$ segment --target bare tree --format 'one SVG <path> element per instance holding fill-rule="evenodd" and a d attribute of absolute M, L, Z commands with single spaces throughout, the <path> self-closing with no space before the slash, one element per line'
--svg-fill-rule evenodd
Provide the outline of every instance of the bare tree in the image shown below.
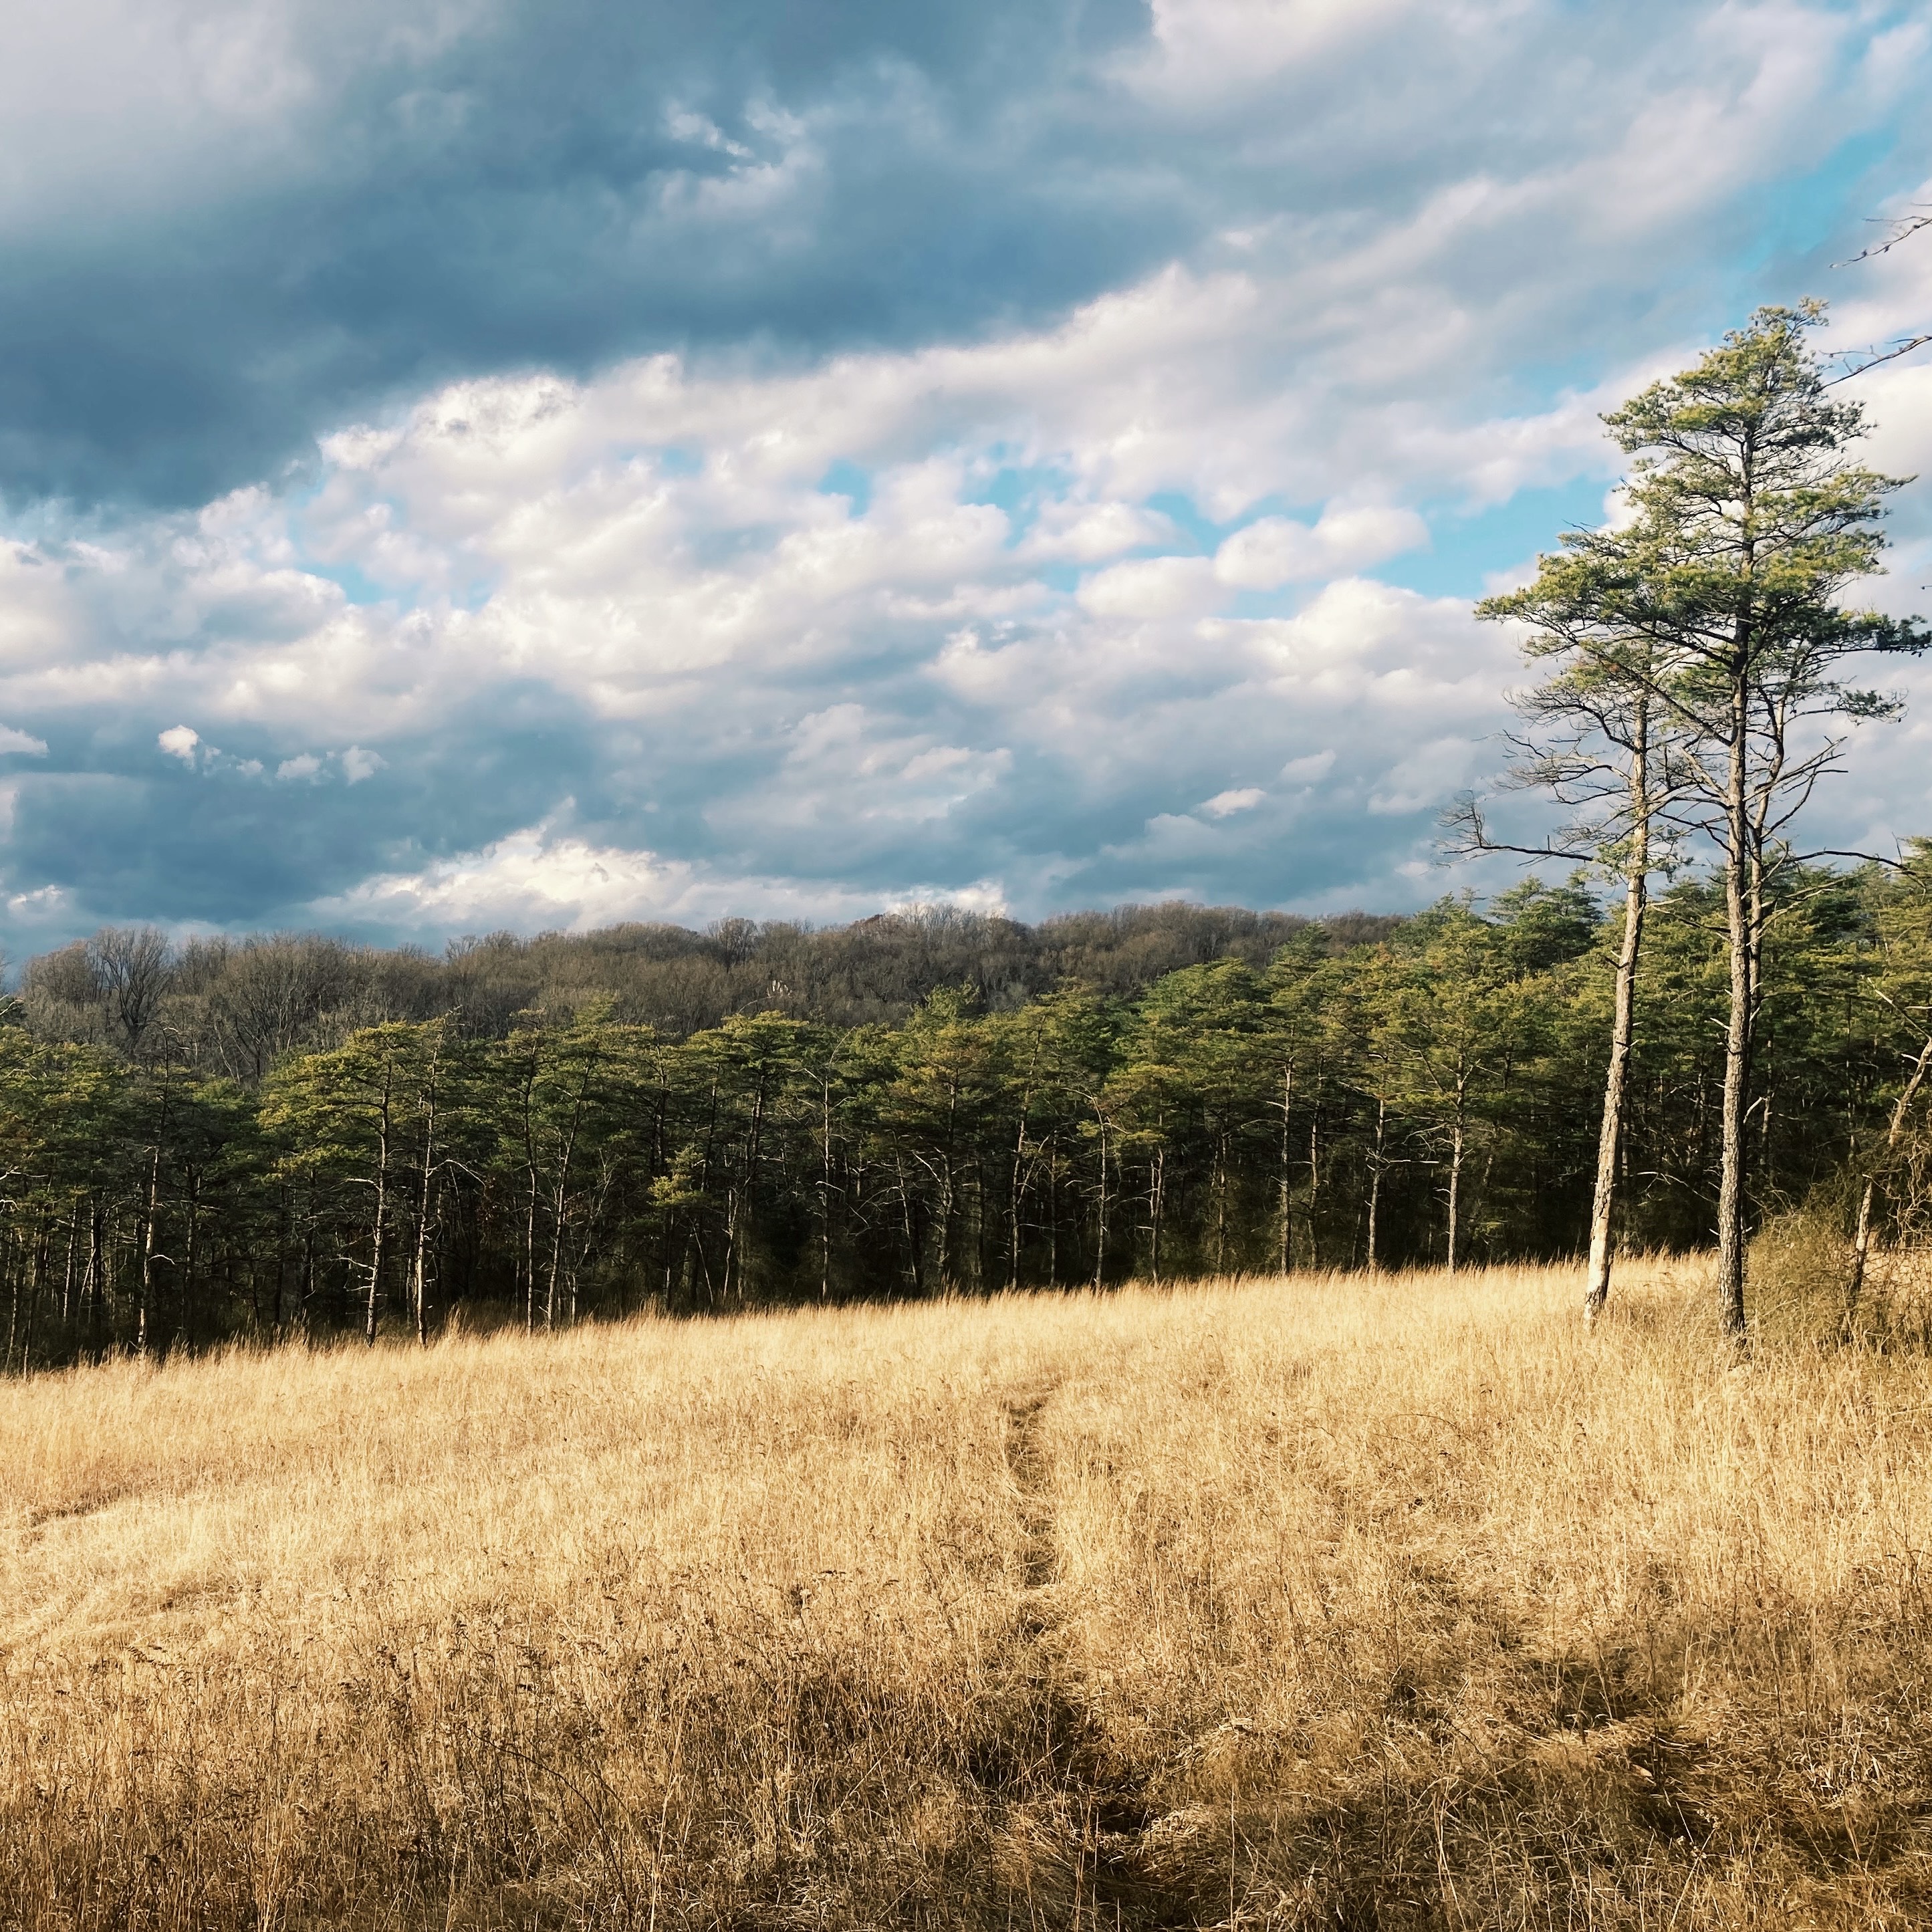
<path fill-rule="evenodd" d="M 111 1035 L 130 1058 L 137 1055 L 170 984 L 174 950 L 166 935 L 152 926 L 133 928 L 103 927 L 86 944 L 86 958 L 101 998 Z"/>
<path fill-rule="evenodd" d="M 220 1060 L 231 1076 L 250 1082 L 260 1080 L 284 1054 L 316 1043 L 318 1024 L 325 1013 L 345 999 L 352 989 L 353 956 L 340 942 L 315 935 L 280 934 L 248 940 L 231 951 L 208 994 L 209 1024 Z"/>

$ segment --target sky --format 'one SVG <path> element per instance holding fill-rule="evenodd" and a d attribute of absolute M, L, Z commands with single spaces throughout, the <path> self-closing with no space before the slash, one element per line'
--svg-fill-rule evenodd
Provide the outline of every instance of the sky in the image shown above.
<path fill-rule="evenodd" d="M 1932 232 L 1874 262 L 1841 265 L 1932 190 L 1932 4 L 1666 0 L 10 0 L 0 118 L 0 946 L 16 959 L 112 922 L 196 931 L 320 928 L 386 941 L 740 916 L 829 921 L 945 901 L 1022 916 L 1171 896 L 1292 910 L 1400 909 L 1498 878 L 1440 862 L 1438 814 L 1498 770 L 1520 664 L 1510 636 L 1471 614 L 1569 528 L 1601 522 L 1620 467 L 1598 416 L 1770 302 L 1828 298 L 1832 350 L 1932 328 Z M 1906 722 L 1863 728 L 1814 810 L 1820 843 L 1878 850 L 1932 825 L 1932 667 L 1905 668 Z M 1932 478 L 1932 350 L 1858 378 L 1881 466 Z M 1932 479 L 1899 493 L 1886 608 L 1932 609 Z"/>

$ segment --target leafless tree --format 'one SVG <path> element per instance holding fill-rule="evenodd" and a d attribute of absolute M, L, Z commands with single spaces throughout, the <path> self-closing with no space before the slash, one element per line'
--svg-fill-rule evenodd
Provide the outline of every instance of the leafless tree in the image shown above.
<path fill-rule="evenodd" d="M 103 927 L 86 944 L 86 958 L 104 1008 L 110 1036 L 131 1058 L 139 1054 L 170 983 L 174 957 L 172 945 L 166 934 L 151 925 L 132 928 Z"/>

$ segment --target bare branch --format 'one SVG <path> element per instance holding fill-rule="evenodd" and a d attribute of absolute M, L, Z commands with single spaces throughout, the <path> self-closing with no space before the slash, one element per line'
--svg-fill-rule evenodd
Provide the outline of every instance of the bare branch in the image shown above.
<path fill-rule="evenodd" d="M 1887 254 L 1901 243 L 1932 224 L 1932 210 L 1922 210 L 1892 221 L 1889 225 L 1891 231 L 1884 241 L 1869 247 L 1845 260 L 1830 265 L 1834 268 L 1846 267 Z"/>
<path fill-rule="evenodd" d="M 1900 339 L 1887 347 L 1844 352 L 1830 359 L 1851 364 L 1842 374 L 1828 379 L 1820 386 L 1827 388 L 1846 382 L 1882 364 L 1897 359 L 1932 341 L 1932 332 Z"/>

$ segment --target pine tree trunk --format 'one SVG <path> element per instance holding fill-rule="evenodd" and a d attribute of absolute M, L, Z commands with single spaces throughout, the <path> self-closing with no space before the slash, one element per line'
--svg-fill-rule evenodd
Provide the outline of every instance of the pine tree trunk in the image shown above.
<path fill-rule="evenodd" d="M 150 1313 L 156 1243 L 156 1224 L 158 1214 L 159 1145 L 152 1149 L 140 1280 L 136 1346 L 138 1354 L 146 1355 L 149 1346 Z"/>
<path fill-rule="evenodd" d="M 830 1108 L 830 1082 L 828 1078 L 821 1085 L 822 1127 L 822 1156 L 820 1270 L 820 1302 L 829 1300 L 832 1239 L 832 1150 L 831 1118 Z"/>
<path fill-rule="evenodd" d="M 1165 1150 L 1157 1147 L 1150 1158 L 1149 1167 L 1149 1191 L 1151 1277 L 1154 1286 L 1159 1287 L 1160 1280 L 1160 1242 L 1164 1199 Z"/>
<path fill-rule="evenodd" d="M 389 1178 L 392 1070 L 385 1067 L 379 1114 L 378 1164 L 376 1182 L 371 1257 L 365 1313 L 365 1342 L 373 1347 L 377 1338 L 380 1286 L 387 1229 L 388 1181 Z"/>
<path fill-rule="evenodd" d="M 1612 1272 L 1611 1243 L 1625 1101 L 1634 1040 L 1635 991 L 1646 908 L 1650 832 L 1646 713 L 1639 712 L 1630 778 L 1630 790 L 1634 814 L 1633 841 L 1628 861 L 1623 930 L 1616 968 L 1612 1028 L 1601 1120 L 1590 1228 L 1590 1244 L 1584 1307 L 1586 1322 L 1593 1322 L 1607 1301 Z"/>
<path fill-rule="evenodd" d="M 92 1342 L 96 1354 L 99 1354 L 104 1296 L 102 1282 L 102 1212 L 98 1199 L 89 1197 L 88 1246 L 80 1292 L 80 1307 L 90 1319 Z"/>
<path fill-rule="evenodd" d="M 1446 1272 L 1453 1277 L 1457 1268 L 1461 1174 L 1464 1160 L 1466 1136 L 1459 1099 L 1458 1116 L 1452 1128 L 1451 1155 L 1447 1202 L 1447 1243 Z"/>
<path fill-rule="evenodd" d="M 1381 1187 L 1383 1175 L 1382 1154 L 1385 1136 L 1386 1102 L 1378 1100 L 1375 1144 L 1372 1162 L 1366 1228 L 1367 1268 L 1372 1274 L 1379 1272 L 1377 1223 Z"/>
<path fill-rule="evenodd" d="M 1096 1256 L 1094 1287 L 1097 1290 L 1102 1286 L 1104 1276 L 1108 1229 L 1107 1207 L 1106 1118 L 1096 1108 L 1099 1126 L 1099 1190 L 1097 1200 Z"/>
<path fill-rule="evenodd" d="M 1718 1276 L 1718 1312 L 1721 1331 L 1732 1343 L 1742 1345 L 1747 1334 L 1744 1180 L 1745 1140 L 1751 1048 L 1754 944 L 1748 874 L 1750 830 L 1746 803 L 1746 691 L 1740 680 L 1733 702 L 1726 815 L 1726 859 L 1724 878 L 1730 988 L 1722 1104 Z"/>
<path fill-rule="evenodd" d="M 412 1276 L 412 1298 L 418 1346 L 427 1346 L 426 1298 L 426 1256 L 434 1179 L 434 1138 L 437 1114 L 436 1069 L 432 1063 L 427 1095 L 423 1160 L 420 1177 Z"/>
<path fill-rule="evenodd" d="M 1320 1192 L 1320 1176 L 1318 1154 L 1318 1127 L 1321 1083 L 1318 1078 L 1314 1110 L 1311 1114 L 1309 1132 L 1309 1166 L 1310 1181 L 1307 1216 L 1308 1237 L 1308 1259 L 1312 1270 L 1320 1267 L 1318 1216 Z"/>
<path fill-rule="evenodd" d="M 1284 1064 L 1281 1102 L 1282 1122 L 1279 1186 L 1279 1268 L 1281 1275 L 1288 1275 L 1292 1266 L 1291 1204 L 1292 1202 L 1290 1135 L 1293 1078 L 1292 1064 Z"/>
<path fill-rule="evenodd" d="M 1866 1175 L 1861 1192 L 1850 1278 L 1846 1287 L 1844 1321 L 1848 1328 L 1855 1316 L 1868 1265 L 1878 1168 Z M 1922 1046 L 1907 1082 L 1892 1110 L 1884 1148 L 1883 1165 L 1895 1155 L 1909 1111 L 1932 1066 L 1932 1037 L 1928 1037 Z"/>
<path fill-rule="evenodd" d="M 191 1349 L 194 1345 L 192 1324 L 198 1283 L 200 1169 L 190 1166 L 188 1171 L 185 1255 L 179 1305 L 180 1331 L 186 1346 Z M 313 1232 L 308 1238 L 310 1254 L 313 1248 Z"/>
<path fill-rule="evenodd" d="M 50 1231 L 44 1223 L 40 1232 L 36 1249 L 34 1272 L 29 1291 L 21 1345 L 20 1372 L 24 1375 L 31 1370 L 36 1313 L 46 1285 Z"/>
<path fill-rule="evenodd" d="M 68 1223 L 68 1237 L 61 1302 L 61 1321 L 64 1329 L 70 1327 L 74 1319 L 75 1259 L 78 1235 L 80 1196 L 76 1194 L 72 1199 Z"/>
<path fill-rule="evenodd" d="M 21 1270 L 16 1268 L 10 1270 L 10 1297 L 4 1368 L 7 1372 L 11 1372 L 19 1325 L 21 1294 Z"/>

